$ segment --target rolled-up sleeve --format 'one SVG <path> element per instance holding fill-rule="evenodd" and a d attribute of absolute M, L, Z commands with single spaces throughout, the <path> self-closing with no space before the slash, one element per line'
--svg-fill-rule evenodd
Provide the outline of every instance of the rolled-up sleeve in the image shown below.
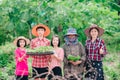
<path fill-rule="evenodd" d="M 35 48 L 33 40 L 31 40 L 30 44 L 30 48 L 33 49 Z"/>
<path fill-rule="evenodd" d="M 103 51 L 103 54 L 101 54 L 103 58 L 107 53 L 106 46 L 104 42 L 104 40 L 102 40 L 100 45 L 100 49 L 101 47 Z"/>
<path fill-rule="evenodd" d="M 81 60 L 85 61 L 86 60 L 86 56 L 85 49 L 81 43 L 80 44 L 80 50 L 81 54 L 80 54 L 81 56 Z"/>

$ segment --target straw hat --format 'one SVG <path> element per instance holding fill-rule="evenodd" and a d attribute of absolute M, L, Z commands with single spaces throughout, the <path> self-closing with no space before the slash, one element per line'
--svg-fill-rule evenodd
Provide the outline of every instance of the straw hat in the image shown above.
<path fill-rule="evenodd" d="M 17 38 L 16 38 L 13 43 L 16 45 L 17 45 L 17 41 L 20 39 L 21 39 L 25 40 L 27 45 L 30 43 L 30 40 L 24 37 L 25 36 L 21 36 Z"/>
<path fill-rule="evenodd" d="M 95 29 L 99 30 L 98 36 L 99 36 L 103 35 L 104 31 L 104 29 L 100 28 L 98 25 L 94 24 L 93 23 L 90 27 L 85 29 L 85 31 L 84 31 L 87 36 L 90 37 L 90 30 L 94 28 L 97 28 Z"/>
<path fill-rule="evenodd" d="M 44 36 L 46 37 L 47 36 L 50 34 L 50 30 L 48 26 L 41 24 L 39 24 L 35 26 L 32 28 L 32 33 L 34 36 L 38 36 L 38 34 L 36 30 L 38 27 L 43 27 L 45 30 Z"/>
<path fill-rule="evenodd" d="M 75 28 L 71 28 L 71 27 L 67 30 L 67 34 L 65 36 L 71 35 L 75 35 L 78 36 L 77 32 Z"/>

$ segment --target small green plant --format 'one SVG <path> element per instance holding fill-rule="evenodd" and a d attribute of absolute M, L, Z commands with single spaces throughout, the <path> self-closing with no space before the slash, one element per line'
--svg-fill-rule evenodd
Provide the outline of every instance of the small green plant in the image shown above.
<path fill-rule="evenodd" d="M 78 56 L 68 55 L 67 59 L 72 61 L 76 61 L 80 60 L 80 56 Z"/>
<path fill-rule="evenodd" d="M 10 62 L 12 63 L 8 63 L 6 67 L 5 66 L 6 69 L 6 73 L 7 71 L 8 75 L 14 75 L 15 67 L 15 62 Z"/>
<path fill-rule="evenodd" d="M 0 80 L 8 80 L 9 79 L 8 76 L 7 72 L 0 70 Z"/>

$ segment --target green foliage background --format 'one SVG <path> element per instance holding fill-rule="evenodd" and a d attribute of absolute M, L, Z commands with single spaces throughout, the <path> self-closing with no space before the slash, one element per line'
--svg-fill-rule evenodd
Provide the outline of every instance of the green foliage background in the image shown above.
<path fill-rule="evenodd" d="M 13 1 L 6 0 L 2 0 L 0 7 L 0 31 L 2 37 L 0 39 L 1 44 L 3 44 L 7 41 L 12 41 L 14 38 L 15 37 L 22 35 L 23 35 L 31 39 L 32 37 L 31 32 L 31 28 L 35 25 L 41 23 L 42 23 L 49 26 L 51 29 L 51 34 L 49 37 L 50 39 L 53 34 L 57 34 L 61 36 L 62 37 L 65 33 L 67 28 L 70 27 L 74 27 L 77 29 L 78 33 L 80 36 L 79 40 L 83 42 L 84 44 L 85 38 L 86 40 L 84 33 L 84 29 L 94 23 L 105 29 L 105 34 L 111 35 L 116 33 L 120 31 L 119 24 L 120 26 L 119 20 L 120 16 L 118 16 L 118 11 L 120 11 L 120 6 L 118 5 L 117 4 L 117 0 L 11 0 Z"/>
<path fill-rule="evenodd" d="M 31 33 L 31 30 L 34 25 L 41 23 L 49 26 L 51 30 L 51 34 L 47 37 L 51 40 L 52 35 L 57 34 L 59 35 L 62 41 L 62 43 L 64 42 L 63 37 L 66 33 L 66 31 L 68 27 L 72 27 L 76 28 L 79 35 L 79 41 L 81 41 L 84 45 L 86 38 L 86 37 L 84 33 L 85 28 L 89 27 L 93 23 L 97 24 L 105 30 L 105 34 L 102 37 L 105 41 L 109 53 L 104 60 L 105 65 L 104 67 L 107 80 L 119 80 L 120 78 L 119 69 L 120 71 L 120 66 L 119 62 L 120 60 L 119 56 L 120 48 L 120 0 L 0 0 L 0 50 L 0 79 L 2 78 L 7 80 L 9 76 L 13 75 L 15 66 L 14 65 L 14 57 L 13 53 L 15 48 L 11 43 L 16 37 L 20 36 L 24 36 L 30 39 L 34 38 Z M 110 66 L 111 67 L 107 66 L 109 63 L 113 63 L 114 67 Z"/>

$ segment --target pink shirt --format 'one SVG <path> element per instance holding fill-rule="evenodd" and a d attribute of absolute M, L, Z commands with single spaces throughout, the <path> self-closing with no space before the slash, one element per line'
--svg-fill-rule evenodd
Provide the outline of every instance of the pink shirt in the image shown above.
<path fill-rule="evenodd" d="M 22 61 L 18 61 L 19 57 L 20 58 L 25 54 L 26 54 L 26 51 L 24 50 L 19 49 L 21 48 L 17 48 L 15 51 L 15 55 L 16 67 L 15 74 L 18 75 L 28 75 L 28 67 L 27 60 L 28 56 L 27 55 L 24 57 Z"/>
<path fill-rule="evenodd" d="M 62 67 L 62 62 L 64 58 L 64 52 L 62 48 L 58 48 L 55 52 L 55 54 L 58 58 L 62 59 L 60 61 L 55 58 L 52 58 L 51 61 L 50 65 L 50 69 L 53 69 L 55 67 Z"/>

